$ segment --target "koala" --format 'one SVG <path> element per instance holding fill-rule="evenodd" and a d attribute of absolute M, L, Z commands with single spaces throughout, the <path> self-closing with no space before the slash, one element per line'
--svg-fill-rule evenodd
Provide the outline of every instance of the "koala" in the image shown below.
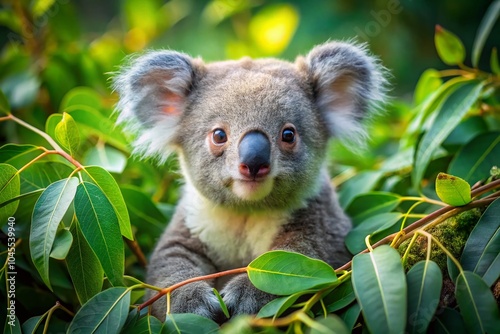
<path fill-rule="evenodd" d="M 208 63 L 176 51 L 150 51 L 132 60 L 119 71 L 114 80 L 114 87 L 119 95 L 117 122 L 125 124 L 125 129 L 135 135 L 133 152 L 141 157 L 157 159 L 162 164 L 173 151 L 177 154 L 184 179 L 183 192 L 172 219 L 158 243 L 151 257 L 147 272 L 147 283 L 165 288 L 186 279 L 244 266 L 266 251 L 275 250 L 293 251 L 325 261 L 335 268 L 351 259 L 343 240 L 350 228 L 350 221 L 341 208 L 329 178 L 325 159 L 329 139 L 335 136 L 346 138 L 355 143 L 364 140 L 362 121 L 383 103 L 385 81 L 383 68 L 377 59 L 368 53 L 365 46 L 347 42 L 329 42 L 315 47 L 305 57 L 299 56 L 294 63 L 273 59 L 243 59 Z M 218 287 L 231 315 L 253 314 L 275 297 L 254 287 L 245 273 L 223 280 L 191 283 L 174 291 L 171 296 L 171 313 L 194 313 L 222 322 L 222 311 L 212 289 Z M 166 315 L 166 301 L 163 297 L 152 305 L 152 313 L 162 321 Z"/>

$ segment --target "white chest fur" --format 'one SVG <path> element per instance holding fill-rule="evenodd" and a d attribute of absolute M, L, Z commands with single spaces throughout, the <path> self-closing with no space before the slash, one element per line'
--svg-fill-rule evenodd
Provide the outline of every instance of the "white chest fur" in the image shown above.
<path fill-rule="evenodd" d="M 279 231 L 281 226 L 287 221 L 287 214 L 282 212 L 243 214 L 215 206 L 195 191 L 189 191 L 190 205 L 187 210 L 186 223 L 192 234 L 200 239 L 208 247 L 208 254 L 221 270 L 245 266 L 252 260 L 261 254 L 269 250 L 276 235 Z M 191 196 L 198 197 L 195 202 Z"/>

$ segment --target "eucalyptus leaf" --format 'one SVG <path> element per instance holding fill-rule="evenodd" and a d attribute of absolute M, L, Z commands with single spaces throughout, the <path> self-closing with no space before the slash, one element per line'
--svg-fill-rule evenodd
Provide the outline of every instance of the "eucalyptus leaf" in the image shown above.
<path fill-rule="evenodd" d="M 19 175 L 17 169 L 12 166 L 8 164 L 0 163 L 0 203 L 3 203 L 19 195 L 20 195 L 20 180 Z M 20 202 L 16 201 L 0 207 L 0 228 L 7 223 L 9 217 L 11 217 L 16 211 Z"/>
<path fill-rule="evenodd" d="M 475 68 L 478 66 L 481 54 L 485 43 L 488 37 L 500 14 L 500 0 L 496 0 L 490 4 L 481 22 L 477 31 L 473 46 L 472 53 L 472 64 Z"/>
<path fill-rule="evenodd" d="M 465 48 L 463 44 L 459 38 L 454 34 L 440 26 L 436 24 L 435 35 L 435 45 L 439 56 L 444 63 L 448 65 L 453 65 L 462 64 L 465 58 Z"/>
<path fill-rule="evenodd" d="M 108 199 L 98 186 L 85 181 L 78 185 L 74 203 L 76 216 L 80 224 L 82 232 L 90 246 L 99 259 L 105 273 L 112 285 L 123 285 L 122 279 L 124 271 L 124 251 L 118 219 L 112 206 Z"/>
<path fill-rule="evenodd" d="M 72 245 L 73 239 L 72 235 L 70 231 L 66 229 L 62 229 L 56 233 L 56 236 L 50 253 L 50 257 L 59 260 L 64 260 L 66 257 Z"/>
<path fill-rule="evenodd" d="M 365 238 L 369 235 L 373 235 L 377 233 L 382 232 L 391 228 L 401 220 L 403 216 L 403 214 L 399 212 L 389 212 L 385 213 L 381 213 L 373 216 L 360 223 L 355 227 L 349 231 L 345 238 L 345 245 L 352 254 L 356 254 L 362 251 L 366 248 Z"/>
<path fill-rule="evenodd" d="M 49 258 L 55 238 L 58 226 L 73 200 L 78 184 L 78 180 L 75 176 L 70 178 L 61 180 L 48 186 L 38 199 L 33 210 L 29 242 L 31 258 L 44 283 L 52 290 L 49 278 Z"/>
<path fill-rule="evenodd" d="M 425 99 L 432 95 L 435 91 L 439 89 L 443 82 L 440 75 L 439 71 L 431 68 L 424 71 L 421 75 L 417 83 L 414 94 L 414 101 L 415 105 L 422 103 Z"/>
<path fill-rule="evenodd" d="M 471 333 L 479 332 L 482 333 L 496 333 L 500 327 L 500 314 L 498 306 L 487 284 L 477 274 L 467 271 L 460 273 L 457 279 L 456 286 L 455 295 L 463 317 L 467 330 Z"/>
<path fill-rule="evenodd" d="M 280 316 L 302 296 L 307 294 L 311 294 L 315 292 L 315 290 L 307 290 L 298 292 L 288 296 L 279 297 L 273 300 L 262 307 L 258 312 L 257 317 L 263 318 L 268 317 L 273 317 L 275 318 Z"/>
<path fill-rule="evenodd" d="M 455 156 L 451 162 L 448 169 L 448 173 L 462 178 L 472 184 L 480 180 L 484 180 L 490 176 L 490 169 L 494 166 L 500 166 L 500 132 L 488 132 L 477 136 L 464 146 Z"/>
<path fill-rule="evenodd" d="M 361 312 L 361 308 L 359 303 L 354 303 L 346 309 L 341 315 L 341 317 L 344 322 L 350 331 L 352 331 L 358 320 L 360 316 Z"/>
<path fill-rule="evenodd" d="M 310 330 L 306 333 L 313 334 L 349 334 L 350 332 L 348 328 L 342 319 L 336 315 L 332 314 L 327 317 L 311 323 L 310 326 Z"/>
<path fill-rule="evenodd" d="M 342 283 L 326 296 L 322 299 L 325 305 L 328 312 L 331 313 L 335 312 L 349 305 L 355 300 L 355 296 L 351 280 L 348 280 Z"/>
<path fill-rule="evenodd" d="M 290 295 L 305 290 L 327 285 L 331 285 L 337 282 L 337 277 L 334 270 L 329 265 L 322 261 L 308 257 L 298 253 L 282 251 L 271 251 L 261 255 L 247 266 L 247 271 L 251 282 L 259 289 L 266 292 L 277 295 Z"/>
<path fill-rule="evenodd" d="M 463 319 L 459 312 L 453 309 L 449 308 L 445 308 L 435 317 L 429 328 L 429 333 L 440 334 L 466 334 L 467 332 Z"/>
<path fill-rule="evenodd" d="M 62 179 L 69 177 L 73 170 L 71 167 L 66 164 L 59 162 L 46 161 L 42 162 L 38 162 L 34 163 L 26 169 L 25 169 L 21 175 L 21 191 L 24 193 L 47 188 L 51 184 Z"/>
<path fill-rule="evenodd" d="M 121 334 L 158 334 L 161 332 L 163 324 L 154 316 L 148 314 L 140 319 L 133 325 L 129 327 L 125 327 Z"/>
<path fill-rule="evenodd" d="M 346 213 L 351 217 L 354 226 L 358 225 L 361 222 L 375 215 L 391 211 L 397 207 L 401 201 L 401 196 L 387 192 L 370 192 L 356 196 L 346 209 Z"/>
<path fill-rule="evenodd" d="M 423 177 L 424 173 L 434 154 L 441 144 L 453 129 L 460 122 L 463 117 L 476 102 L 479 97 L 483 87 L 484 83 L 472 82 L 467 82 L 454 91 L 442 105 L 431 127 L 423 136 L 418 146 L 415 158 L 415 165 L 412 174 L 412 181 L 415 186 L 419 185 Z"/>
<path fill-rule="evenodd" d="M 347 208 L 353 199 L 357 196 L 372 190 L 383 175 L 382 171 L 363 171 L 356 174 L 354 177 L 343 183 L 341 188 L 339 192 L 339 202 L 343 208 Z"/>
<path fill-rule="evenodd" d="M 0 89 L 0 114 L 7 115 L 11 114 L 10 113 L 10 107 L 7 99 L 4 93 Z"/>
<path fill-rule="evenodd" d="M 69 274 L 73 282 L 73 285 L 79 301 L 82 306 L 85 303 L 101 291 L 103 283 L 103 277 L 104 273 L 99 260 L 88 243 L 83 234 L 77 220 L 75 220 L 71 226 L 70 231 L 73 236 L 73 242 L 66 258 L 67 265 Z"/>
<path fill-rule="evenodd" d="M 491 70 L 494 74 L 499 75 L 500 75 L 500 62 L 498 56 L 498 52 L 496 47 L 495 46 L 492 50 L 490 58 L 490 64 Z"/>
<path fill-rule="evenodd" d="M 463 269 L 471 271 L 483 277 L 488 286 L 493 285 L 500 276 L 500 199 L 497 199 L 490 204 L 483 214 L 471 233 L 465 245 L 462 253 L 461 262 Z"/>
<path fill-rule="evenodd" d="M 227 319 L 231 318 L 227 307 L 220 294 L 217 290 L 218 289 L 213 288 L 212 290 L 214 294 L 217 298 L 219 302 L 219 304 L 223 312 Z"/>
<path fill-rule="evenodd" d="M 45 123 L 45 131 L 50 137 L 55 138 L 56 138 L 56 128 L 58 124 L 62 121 L 63 115 L 58 113 L 52 113 L 47 119 Z"/>
<path fill-rule="evenodd" d="M 433 261 L 420 261 L 413 266 L 407 274 L 408 296 L 408 311 L 407 332 L 412 333 L 426 333 L 429 325 L 434 316 L 440 299 L 443 278 L 440 267 Z"/>
<path fill-rule="evenodd" d="M 130 240 L 134 240 L 132 229 L 130 223 L 130 217 L 123 197 L 119 187 L 116 181 L 110 173 L 101 167 L 95 166 L 85 167 L 85 171 L 87 178 L 97 185 L 108 199 L 116 214 L 119 223 L 121 234 Z"/>
<path fill-rule="evenodd" d="M 65 112 L 68 108 L 73 107 L 84 106 L 90 107 L 96 110 L 102 109 L 102 104 L 101 97 L 97 91 L 89 87 L 75 87 L 66 93 L 66 94 L 63 98 L 59 107 L 61 113 Z"/>
<path fill-rule="evenodd" d="M 361 307 L 364 319 L 371 333 L 400 333 L 404 332 L 406 326 L 407 306 L 407 286 L 406 279 L 399 254 L 396 250 L 387 245 L 383 245 L 368 253 L 356 255 L 353 259 L 352 266 L 352 282 L 357 300 Z"/>
<path fill-rule="evenodd" d="M 67 113 L 63 113 L 62 120 L 56 125 L 55 130 L 55 138 L 62 146 L 68 150 L 71 156 L 75 156 L 76 153 L 80 145 L 80 137 L 78 127 L 76 123 L 72 117 Z"/>
<path fill-rule="evenodd" d="M 83 163 L 90 166 L 94 165 L 99 166 L 105 169 L 109 172 L 122 173 L 126 165 L 127 161 L 127 157 L 121 152 L 108 145 L 97 145 L 86 152 Z"/>
<path fill-rule="evenodd" d="M 25 166 L 29 162 L 42 153 L 41 148 L 34 145 L 30 145 L 26 144 L 25 145 L 11 144 L 7 144 L 0 147 L 0 162 L 9 164 L 19 169 Z"/>
<path fill-rule="evenodd" d="M 219 329 L 218 324 L 211 320 L 207 318 L 198 315 L 192 314 L 167 314 L 167 317 L 162 329 L 161 334 L 172 334 L 189 333 L 206 334 L 217 333 Z"/>
<path fill-rule="evenodd" d="M 68 333 L 99 333 L 108 334 L 119 333 L 127 318 L 130 304 L 130 291 L 122 287 L 114 287 L 106 290 L 96 295 L 83 305 L 73 319 L 68 329 Z"/>
<path fill-rule="evenodd" d="M 436 192 L 439 198 L 445 203 L 449 205 L 456 206 L 462 206 L 467 204 L 471 202 L 471 188 L 469 184 L 464 180 L 456 176 L 451 175 L 444 173 L 439 173 L 436 180 Z"/>

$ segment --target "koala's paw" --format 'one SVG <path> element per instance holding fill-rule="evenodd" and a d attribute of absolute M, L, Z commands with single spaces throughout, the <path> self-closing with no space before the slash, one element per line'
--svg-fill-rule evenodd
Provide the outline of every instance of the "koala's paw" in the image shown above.
<path fill-rule="evenodd" d="M 243 314 L 256 314 L 267 303 L 276 298 L 276 296 L 269 294 L 255 288 L 249 280 L 245 273 L 235 277 L 227 283 L 227 285 L 222 289 L 221 294 L 231 316 Z"/>
<path fill-rule="evenodd" d="M 221 315 L 223 315 L 218 299 L 214 294 L 211 287 L 206 282 L 196 282 L 177 289 L 172 292 L 170 313 L 192 313 L 215 320 L 219 323 Z M 162 299 L 153 304 L 153 315 L 163 321 L 165 320 L 166 312 L 166 298 L 162 298 Z"/>

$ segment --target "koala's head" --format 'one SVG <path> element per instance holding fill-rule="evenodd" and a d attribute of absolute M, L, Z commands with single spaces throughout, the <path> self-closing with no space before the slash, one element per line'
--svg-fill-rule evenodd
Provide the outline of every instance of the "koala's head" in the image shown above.
<path fill-rule="evenodd" d="M 216 204 L 244 210 L 277 209 L 295 208 L 318 190 L 321 169 L 324 163 L 328 139 L 333 136 L 344 136 L 351 140 L 363 136 L 360 122 L 372 108 L 382 101 L 384 80 L 376 60 L 367 54 L 365 48 L 347 43 L 332 42 L 315 47 L 306 57 L 299 57 L 294 64 L 274 59 L 228 61 L 206 64 L 202 61 L 174 51 L 154 51 L 138 57 L 115 78 L 115 87 L 121 97 L 116 109 L 120 112 L 118 122 L 125 123 L 128 130 L 135 133 L 134 152 L 146 157 L 156 157 L 163 162 L 173 150 L 178 153 L 185 178 L 205 197 Z"/>

